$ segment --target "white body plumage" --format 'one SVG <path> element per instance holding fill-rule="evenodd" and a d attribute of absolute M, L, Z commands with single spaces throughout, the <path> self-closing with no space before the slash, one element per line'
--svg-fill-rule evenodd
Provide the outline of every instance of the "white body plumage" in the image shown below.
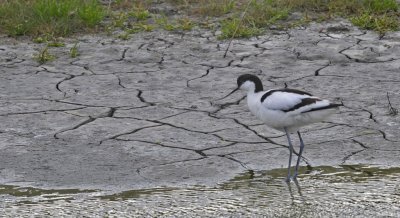
<path fill-rule="evenodd" d="M 317 97 L 304 94 L 286 92 L 283 90 L 271 90 L 259 92 L 254 92 L 254 89 L 249 89 L 247 95 L 247 102 L 250 112 L 264 122 L 267 125 L 273 128 L 284 132 L 285 126 L 290 133 L 297 132 L 300 127 L 313 123 L 322 121 L 330 115 L 337 111 L 337 107 L 327 108 L 331 103 L 327 100 L 322 100 Z M 294 109 L 297 105 L 301 104 L 303 99 L 315 99 L 315 103 L 306 104 Z M 272 93 L 270 95 L 261 101 L 262 97 L 268 93 Z M 319 108 L 326 108 L 324 109 L 318 110 Z M 312 103 L 312 100 L 308 101 Z"/>

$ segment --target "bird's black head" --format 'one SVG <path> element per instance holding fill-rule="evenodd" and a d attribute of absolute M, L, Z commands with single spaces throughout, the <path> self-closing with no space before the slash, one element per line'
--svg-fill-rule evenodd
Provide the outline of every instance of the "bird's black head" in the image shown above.
<path fill-rule="evenodd" d="M 242 88 L 243 89 L 250 90 L 254 89 L 254 93 L 255 92 L 263 91 L 263 88 L 261 80 L 256 76 L 254 75 L 249 74 L 245 74 L 240 76 L 239 76 L 237 80 L 238 87 L 232 91 L 227 95 L 221 98 L 217 99 L 217 100 L 221 100 L 229 96 L 233 93 L 237 91 Z"/>
<path fill-rule="evenodd" d="M 240 76 L 239 76 L 237 80 L 238 87 L 240 88 L 244 83 L 248 81 L 254 83 L 255 87 L 255 92 L 263 91 L 263 88 L 261 80 L 256 76 L 254 75 L 248 74 L 244 74 Z"/>

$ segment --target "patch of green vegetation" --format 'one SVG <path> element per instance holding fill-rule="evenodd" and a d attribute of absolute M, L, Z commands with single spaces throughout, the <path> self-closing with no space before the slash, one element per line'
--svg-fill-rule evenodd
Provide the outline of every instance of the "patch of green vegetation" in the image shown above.
<path fill-rule="evenodd" d="M 258 28 L 255 26 L 251 26 L 242 22 L 241 22 L 240 18 L 234 18 L 230 20 L 225 20 L 221 22 L 221 34 L 218 38 L 218 39 L 222 39 L 235 38 L 233 37 L 240 38 L 248 38 L 262 33 L 262 30 Z"/>
<path fill-rule="evenodd" d="M 111 15 L 112 19 L 112 27 L 117 28 L 121 28 L 125 26 L 127 22 L 128 18 L 128 17 L 127 13 L 123 12 L 116 12 L 118 13 L 114 13 Z"/>
<path fill-rule="evenodd" d="M 138 23 L 135 27 L 138 31 L 139 32 L 143 31 L 148 32 L 153 31 L 155 28 L 155 26 L 150 24 Z"/>
<path fill-rule="evenodd" d="M 364 0 L 364 6 L 366 9 L 367 10 L 376 13 L 384 13 L 392 11 L 398 11 L 399 6 L 396 0 Z"/>
<path fill-rule="evenodd" d="M 159 16 L 155 17 L 155 21 L 158 26 L 163 29 L 168 31 L 172 31 L 177 29 L 176 25 L 174 25 L 174 24 L 170 22 L 168 17 L 164 15 Z"/>
<path fill-rule="evenodd" d="M 151 14 L 147 9 L 139 7 L 140 8 L 134 8 L 130 13 L 129 11 L 129 15 L 135 18 L 139 21 L 142 21 L 147 19 L 151 17 Z"/>
<path fill-rule="evenodd" d="M 58 41 L 51 41 L 53 42 L 49 42 L 47 45 L 50 47 L 64 47 L 65 45 L 65 43 Z"/>
<path fill-rule="evenodd" d="M 272 1 L 253 1 L 253 2 L 249 7 L 247 15 L 245 17 L 245 22 L 249 23 L 259 28 L 268 26 L 275 23 L 280 20 L 283 20 L 287 18 L 289 14 L 289 8 L 285 7 L 286 6 L 278 7 L 272 3 L 274 2 Z"/>
<path fill-rule="evenodd" d="M 70 49 L 70 53 L 69 53 L 71 58 L 75 58 L 80 55 L 78 49 L 79 45 L 78 47 L 78 43 L 79 42 L 75 43 L 73 47 Z"/>
<path fill-rule="evenodd" d="M 221 31 L 220 39 L 236 37 L 249 37 L 261 34 L 270 27 L 277 28 L 287 28 L 306 24 L 311 21 L 320 22 L 336 17 L 343 17 L 348 19 L 354 24 L 363 29 L 373 30 L 382 34 L 388 31 L 398 30 L 400 17 L 399 4 L 396 0 L 159 0 L 155 1 L 149 0 L 112 0 L 102 4 L 97 0 L 0 0 L 0 33 L 5 33 L 12 36 L 27 35 L 36 37 L 34 41 L 38 43 L 47 43 L 55 40 L 46 39 L 46 34 L 53 37 L 66 36 L 78 32 L 84 32 L 101 30 L 110 33 L 125 31 L 118 38 L 128 39 L 130 34 L 147 31 L 151 31 L 157 28 L 164 29 L 168 31 L 190 31 L 196 26 Z M 161 2 L 169 4 L 174 7 L 172 16 L 168 10 L 156 13 L 153 7 Z M 298 19 L 298 15 L 290 16 L 294 13 L 301 14 L 302 19 Z"/>
<path fill-rule="evenodd" d="M 192 29 L 194 26 L 194 24 L 192 20 L 188 18 L 182 18 L 177 20 L 178 25 L 178 29 L 185 30 L 183 31 L 188 31 L 192 30 Z"/>
<path fill-rule="evenodd" d="M 117 36 L 117 37 L 122 40 L 126 40 L 130 39 L 130 33 L 128 32 L 124 32 L 122 33 Z"/>
<path fill-rule="evenodd" d="M 399 22 L 398 18 L 385 14 L 377 16 L 378 15 L 373 15 L 368 12 L 363 13 L 363 14 L 353 17 L 350 19 L 353 24 L 360 27 L 360 28 L 370 30 L 374 30 L 381 34 L 382 34 L 389 31 L 398 30 L 399 28 Z"/>
<path fill-rule="evenodd" d="M 44 37 L 39 36 L 39 37 L 34 38 L 33 41 L 34 43 L 38 43 L 39 44 L 47 42 L 46 38 Z"/>
<path fill-rule="evenodd" d="M 175 19 L 171 19 L 166 16 L 162 15 L 155 18 L 155 21 L 158 26 L 163 29 L 169 31 L 174 31 L 178 30 L 189 31 L 195 26 L 195 23 L 190 18 L 186 17 L 181 18 L 174 20 Z"/>
<path fill-rule="evenodd" d="M 100 5 L 99 4 L 97 0 L 91 0 L 86 3 L 83 4 L 77 9 L 79 17 L 84 24 L 88 27 L 93 28 L 102 21 L 106 14 L 104 8 Z"/>
<path fill-rule="evenodd" d="M 190 9 L 191 13 L 196 14 L 197 14 L 204 17 L 208 16 L 217 17 L 222 16 L 231 12 L 234 10 L 236 2 L 238 1 L 234 0 L 221 0 L 217 1 L 213 0 L 201 0 L 203 1 L 198 1 L 196 5 L 196 3 L 192 4 L 192 8 Z"/>
<path fill-rule="evenodd" d="M 44 47 L 40 52 L 39 50 L 39 53 L 34 55 L 34 58 L 38 63 L 43 64 L 49 61 L 51 61 L 55 59 L 56 57 L 54 55 L 50 54 L 48 50 L 48 46 Z"/>
<path fill-rule="evenodd" d="M 105 15 L 104 8 L 95 0 L 65 0 L 61 1 L 55 0 L 14 0 L 12 1 L 0 1 L 0 31 L 12 36 L 27 35 L 31 35 L 38 36 L 48 34 L 53 34 L 56 36 L 66 36 L 81 30 L 88 30 L 94 27 L 102 21 Z"/>
<path fill-rule="evenodd" d="M 33 42 L 40 44 L 43 43 L 47 43 L 47 46 L 50 47 L 64 47 L 65 45 L 65 43 L 61 41 L 63 40 L 57 37 L 53 37 L 55 36 L 50 34 L 45 34 L 47 35 L 39 36 L 33 39 Z"/>

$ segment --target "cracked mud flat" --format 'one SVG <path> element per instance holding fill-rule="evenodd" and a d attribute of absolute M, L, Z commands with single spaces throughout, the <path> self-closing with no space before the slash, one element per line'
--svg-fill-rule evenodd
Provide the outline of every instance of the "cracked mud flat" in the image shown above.
<path fill-rule="evenodd" d="M 307 27 L 272 33 L 247 40 L 235 40 L 226 58 L 222 58 L 229 42 L 219 40 L 210 32 L 196 30 L 183 34 L 160 32 L 135 34 L 128 42 L 102 36 L 79 36 L 79 58 L 69 58 L 68 52 L 72 42 L 65 48 L 53 48 L 49 51 L 59 56 L 55 61 L 40 65 L 31 58 L 42 46 L 28 42 L 16 42 L 3 36 L 0 41 L 0 184 L 47 189 L 65 189 L 98 190 L 114 193 L 130 190 L 172 187 L 215 186 L 226 182 L 243 173 L 253 173 L 285 168 L 287 164 L 288 151 L 284 135 L 265 126 L 249 113 L 243 92 L 215 104 L 211 103 L 236 87 L 236 77 L 244 73 L 260 75 L 266 89 L 287 87 L 300 89 L 331 100 L 345 103 L 339 112 L 328 121 L 303 128 L 306 147 L 302 164 L 311 176 L 321 166 L 364 165 L 387 168 L 399 167 L 400 146 L 399 142 L 400 124 L 399 115 L 393 116 L 389 113 L 387 93 L 393 106 L 400 109 L 400 32 L 389 33 L 382 37 L 372 32 L 358 30 L 342 19 L 331 23 L 313 24 Z"/>

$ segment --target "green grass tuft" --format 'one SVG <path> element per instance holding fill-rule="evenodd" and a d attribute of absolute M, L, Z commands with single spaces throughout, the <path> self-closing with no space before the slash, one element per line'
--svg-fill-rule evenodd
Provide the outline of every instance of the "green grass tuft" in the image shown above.
<path fill-rule="evenodd" d="M 44 47 L 41 51 L 40 50 L 38 54 L 35 54 L 33 58 L 39 63 L 42 64 L 46 63 L 46 62 L 54 60 L 56 57 L 54 55 L 50 54 L 48 50 L 48 46 Z"/>
<path fill-rule="evenodd" d="M 151 14 L 147 9 L 139 7 L 140 8 L 134 8 L 130 13 L 129 11 L 129 15 L 135 18 L 139 21 L 142 21 L 147 19 L 151 17 Z"/>
<path fill-rule="evenodd" d="M 350 19 L 353 24 L 360 27 L 360 28 L 370 30 L 374 30 L 381 34 L 382 34 L 389 31 L 398 30 L 399 28 L 399 23 L 398 18 L 391 16 L 386 15 L 386 14 L 378 16 L 373 15 L 367 12 L 364 13 L 358 16 L 353 17 Z"/>
<path fill-rule="evenodd" d="M 97 0 L 91 0 L 81 6 L 78 10 L 79 17 L 85 26 L 92 28 L 99 24 L 104 18 L 106 13 L 105 12 L 104 8 L 100 5 L 99 4 Z"/>
<path fill-rule="evenodd" d="M 57 0 L 14 0 L 10 1 L 0 2 L 0 31 L 13 36 L 24 35 L 32 35 L 37 36 L 49 34 L 56 36 L 66 36 L 78 31 L 92 29 L 103 20 L 105 15 L 105 9 L 95 0 L 65 0 L 61 1 Z"/>
<path fill-rule="evenodd" d="M 78 43 L 78 42 L 74 44 L 74 45 L 70 50 L 70 56 L 71 58 L 75 58 L 79 56 L 80 55 L 79 53 L 78 46 L 79 48 Z"/>
<path fill-rule="evenodd" d="M 234 37 L 237 38 L 247 38 L 258 35 L 262 33 L 262 32 L 263 31 L 255 26 L 249 26 L 249 25 L 242 22 L 241 23 L 239 18 L 234 18 L 230 20 L 225 20 L 221 22 L 221 35 L 217 38 L 220 39 L 226 39 Z"/>
<path fill-rule="evenodd" d="M 397 4 L 396 0 L 364 0 L 364 6 L 366 10 L 375 13 L 384 13 L 392 11 L 398 11 L 398 2 Z"/>

